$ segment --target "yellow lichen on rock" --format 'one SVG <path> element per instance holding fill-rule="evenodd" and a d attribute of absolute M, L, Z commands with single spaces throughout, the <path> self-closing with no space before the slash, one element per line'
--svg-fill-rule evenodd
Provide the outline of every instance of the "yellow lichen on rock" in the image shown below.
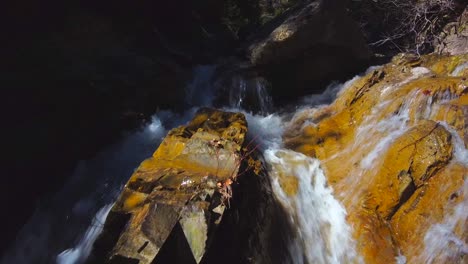
<path fill-rule="evenodd" d="M 381 165 L 376 165 L 376 171 L 366 171 L 365 173 L 375 174 L 368 178 L 373 180 L 366 192 L 369 198 L 365 202 L 363 206 L 374 211 L 383 219 L 390 219 L 397 205 L 404 201 L 406 195 L 410 195 L 413 190 L 423 185 L 434 173 L 447 164 L 452 155 L 451 136 L 443 127 L 432 121 L 421 121 L 421 123 L 413 127 L 400 137 L 395 140 L 381 159 Z"/>
<path fill-rule="evenodd" d="M 417 260 L 407 263 L 421 263 L 414 243 L 424 248 L 424 236 L 431 226 L 442 220 L 441 216 L 448 214 L 460 200 L 446 198 L 454 193 L 459 198 L 468 164 L 456 163 L 454 156 L 455 148 L 465 149 L 468 142 L 468 88 L 467 77 L 463 70 L 468 60 L 468 54 L 453 56 L 428 55 L 420 57 L 404 55 L 397 56 L 388 64 L 377 68 L 348 84 L 339 94 L 335 102 L 328 106 L 314 109 L 306 109 L 296 114 L 284 133 L 284 143 L 289 148 L 320 159 L 329 183 L 333 186 L 337 197 L 347 209 L 349 222 L 353 226 L 359 249 L 366 263 L 379 263 L 391 261 L 402 251 L 408 259 Z M 436 203 L 439 208 L 435 213 L 429 213 L 429 201 L 444 198 Z M 421 217 L 425 218 L 415 233 L 414 229 Z M 460 137 L 465 145 L 461 145 L 454 137 Z M 437 188 L 441 183 L 448 188 Z"/>
<path fill-rule="evenodd" d="M 110 213 L 103 231 L 105 243 L 112 243 L 108 247 L 109 255 L 103 256 L 111 262 L 113 258 L 125 258 L 138 260 L 139 264 L 153 263 L 159 251 L 171 233 L 182 232 L 189 246 L 193 260 L 199 264 L 206 251 L 208 240 L 219 220 L 213 223 L 212 219 L 221 217 L 223 210 L 212 211 L 213 207 L 221 204 L 222 190 L 217 183 L 230 181 L 237 176 L 241 159 L 241 150 L 247 130 L 247 124 L 243 114 L 225 112 L 212 109 L 201 109 L 189 124 L 171 130 L 155 152 L 137 168 L 125 186 Z M 115 230 L 115 223 L 123 223 L 122 230 Z M 105 235 L 113 232 L 111 240 Z"/>
<path fill-rule="evenodd" d="M 421 188 L 417 189 L 407 202 L 400 208 L 392 218 L 391 223 L 393 231 L 394 229 L 393 237 L 403 253 L 407 258 L 408 263 L 426 263 L 423 255 L 424 249 L 424 235 L 433 224 L 442 223 L 444 219 L 444 215 L 451 215 L 453 207 L 463 201 L 465 194 L 459 188 L 463 186 L 467 173 L 466 165 L 454 163 L 443 168 L 427 181 L 425 185 Z M 466 236 L 463 229 L 456 232 L 460 237 Z M 439 264 L 445 262 L 435 262 Z M 461 223 L 466 226 L 465 223 Z"/>

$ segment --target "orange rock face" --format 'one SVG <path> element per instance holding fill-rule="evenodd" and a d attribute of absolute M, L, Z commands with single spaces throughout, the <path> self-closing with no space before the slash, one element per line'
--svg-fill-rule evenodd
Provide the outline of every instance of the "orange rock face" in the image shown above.
<path fill-rule="evenodd" d="M 411 263 L 465 263 L 468 237 L 468 216 L 463 213 L 468 207 L 467 185 L 465 181 L 468 175 L 468 93 L 467 68 L 468 54 L 456 56 L 444 56 L 429 55 L 420 58 L 404 55 L 396 56 L 391 63 L 378 68 L 346 85 L 331 105 L 313 109 L 307 109 L 295 115 L 284 135 L 285 146 L 321 160 L 329 182 L 333 187 L 337 197 L 347 209 L 349 223 L 353 227 L 358 249 L 366 263 L 394 263 L 397 257 Z"/>

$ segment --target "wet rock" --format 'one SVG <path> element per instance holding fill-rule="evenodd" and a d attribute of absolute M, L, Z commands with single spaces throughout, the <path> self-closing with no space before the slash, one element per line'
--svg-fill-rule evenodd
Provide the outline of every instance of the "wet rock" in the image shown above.
<path fill-rule="evenodd" d="M 172 251 L 176 251 L 181 262 L 173 258 L 171 263 L 199 263 L 205 254 L 226 207 L 231 189 L 230 183 L 236 179 L 241 159 L 240 152 L 247 130 L 247 124 L 243 115 L 207 109 L 201 109 L 189 124 L 172 130 L 154 153 L 152 157 L 144 161 L 131 177 L 111 211 L 104 226 L 104 230 L 97 242 L 89 263 L 168 263 L 164 261 Z M 172 248 L 163 250 L 167 245 L 173 243 Z M 166 252 L 161 257 L 159 252 Z"/>
<path fill-rule="evenodd" d="M 453 163 L 444 167 L 440 170 L 427 181 L 423 187 L 417 189 L 407 202 L 402 205 L 401 207 L 391 219 L 391 228 L 396 231 L 392 235 L 401 250 L 401 253 L 407 257 L 407 263 L 427 263 L 430 258 L 425 254 L 430 253 L 436 254 L 440 252 L 427 252 L 426 247 L 431 247 L 426 242 L 426 235 L 435 223 L 443 225 L 445 221 L 444 217 L 454 217 L 455 224 L 460 226 L 454 229 L 452 238 L 459 237 L 461 238 L 466 237 L 466 226 L 465 219 L 457 223 L 457 219 L 453 215 L 453 209 L 458 204 L 463 203 L 463 195 L 467 195 L 459 188 L 465 184 L 466 172 L 466 166 L 459 164 Z M 447 259 L 443 257 L 431 263 L 466 263 L 462 260 L 467 256 L 458 252 L 456 259 Z M 434 236 L 433 239 L 439 240 L 443 243 L 453 243 L 441 237 Z M 445 232 L 452 232 L 448 228 Z"/>
<path fill-rule="evenodd" d="M 451 134 L 444 127 L 432 121 L 421 121 L 393 142 L 382 159 L 382 165 L 377 173 L 374 177 L 375 184 L 371 184 L 368 190 L 368 197 L 363 205 L 367 208 L 374 210 L 381 218 L 390 219 L 394 211 L 398 210 L 398 205 L 403 204 L 416 188 L 420 188 L 439 170 L 447 165 L 452 156 Z"/>
<path fill-rule="evenodd" d="M 434 225 L 447 222 L 448 217 L 452 216 L 454 239 L 466 240 L 466 218 L 453 216 L 464 203 L 466 171 L 468 167 L 465 156 L 467 139 L 467 85 L 465 68 L 468 58 L 466 54 L 451 56 L 428 55 L 420 57 L 402 54 L 395 57 L 389 64 L 373 69 L 363 76 L 347 84 L 340 92 L 335 102 L 327 106 L 303 110 L 295 115 L 284 136 L 285 145 L 295 150 L 320 159 L 329 182 L 348 213 L 347 221 L 353 226 L 358 248 L 366 263 L 392 262 L 402 253 L 410 263 L 425 263 L 432 259 L 436 263 L 459 263 L 464 254 L 459 246 L 451 245 L 452 250 L 427 250 L 432 246 L 425 237 L 428 232 L 434 232 Z"/>
<path fill-rule="evenodd" d="M 249 48 L 251 62 L 255 65 L 264 65 L 294 58 L 296 56 L 305 52 L 312 47 L 320 43 L 336 46 L 348 46 L 360 57 L 366 58 L 368 55 L 365 45 L 359 45 L 360 36 L 357 29 L 349 18 L 345 17 L 338 21 L 338 16 L 345 16 L 343 7 L 337 0 L 329 4 L 324 1 L 306 1 L 306 3 L 296 8 L 281 25 L 275 28 L 267 37 L 252 44 Z M 342 43 L 347 37 L 351 37 L 347 43 Z M 357 33 L 354 37 L 351 33 Z M 346 30 L 351 30 L 351 32 L 346 32 Z M 350 21 L 350 24 L 345 23 Z"/>

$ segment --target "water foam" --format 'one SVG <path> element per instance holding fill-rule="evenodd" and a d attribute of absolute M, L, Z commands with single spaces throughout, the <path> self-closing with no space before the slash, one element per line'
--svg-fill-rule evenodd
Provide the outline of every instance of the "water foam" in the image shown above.
<path fill-rule="evenodd" d="M 320 166 L 320 161 L 290 150 L 278 149 L 267 149 L 264 154 L 266 161 L 271 165 L 270 176 L 272 180 L 273 190 L 276 197 L 290 214 L 292 223 L 298 234 L 295 242 L 296 252 L 302 252 L 305 256 L 305 262 L 301 254 L 295 256 L 294 263 L 348 263 L 358 260 L 352 239 L 351 230 L 346 221 L 346 210 L 333 196 L 333 189 L 327 185 L 327 180 Z M 285 193 L 281 185 L 282 177 L 295 177 L 298 182 L 297 194 L 291 196 Z"/>
<path fill-rule="evenodd" d="M 465 197 L 463 201 L 461 202 L 454 208 L 453 213 L 445 215 L 444 220 L 440 223 L 432 225 L 425 235 L 424 238 L 424 247 L 423 258 L 425 263 L 433 263 L 434 261 L 451 262 L 449 261 L 458 259 L 462 256 L 468 254 L 468 245 L 463 237 L 458 236 L 455 231 L 457 227 L 466 228 L 466 224 L 465 223 L 468 218 L 468 181 L 465 181 L 464 185 L 460 191 Z"/>
<path fill-rule="evenodd" d="M 468 254 L 468 245 L 464 239 L 457 234 L 456 230 L 461 227 L 462 233 L 467 232 L 462 228 L 466 227 L 466 222 L 468 218 L 468 179 L 468 174 L 465 168 L 465 180 L 463 186 L 457 191 L 458 195 L 464 197 L 462 201 L 457 204 L 453 209 L 452 212 L 445 215 L 443 221 L 434 224 L 429 228 L 424 237 L 424 250 L 419 257 L 419 258 L 424 260 L 425 263 L 441 262 L 450 262 L 454 260 L 458 260 L 461 256 Z M 452 163 L 453 162 L 459 163 L 465 166 L 468 164 L 468 150 L 465 146 L 463 140 L 453 127 L 452 127 L 445 122 L 439 122 L 452 136 L 452 145 L 454 146 Z"/>
<path fill-rule="evenodd" d="M 76 246 L 72 248 L 66 250 L 62 252 L 58 255 L 56 260 L 58 264 L 78 264 L 84 262 L 91 252 L 93 244 L 99 235 L 102 231 L 105 221 L 109 212 L 112 207 L 112 204 L 108 204 L 99 210 L 96 215 L 93 219 L 91 224 L 88 228 L 84 235 Z"/>

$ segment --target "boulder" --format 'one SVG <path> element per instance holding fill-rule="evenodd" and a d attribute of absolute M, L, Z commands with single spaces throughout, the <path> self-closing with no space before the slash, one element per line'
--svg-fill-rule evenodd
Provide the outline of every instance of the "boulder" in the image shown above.
<path fill-rule="evenodd" d="M 240 153 L 247 129 L 245 118 L 242 114 L 230 113 L 207 109 L 201 109 L 189 124 L 172 130 L 151 157 L 141 163 L 127 183 L 108 216 L 102 233 L 97 241 L 92 255 L 89 260 L 90 263 L 166 263 L 170 259 L 170 263 L 199 263 L 205 254 L 232 194 L 231 184 L 237 177 L 242 157 Z M 177 257 L 169 256 L 177 251 Z"/>
<path fill-rule="evenodd" d="M 468 8 L 465 7 L 465 9 L 461 16 L 459 17 L 458 21 L 447 24 L 444 28 L 440 35 L 442 35 L 436 39 L 435 48 L 436 52 L 440 53 L 444 53 L 452 55 L 456 55 L 463 54 L 468 52 Z"/>
<path fill-rule="evenodd" d="M 264 71 L 268 79 L 277 87 L 276 96 L 285 99 L 314 92 L 313 87 L 322 86 L 334 79 L 346 78 L 348 74 L 359 71 L 365 62 L 370 58 L 370 54 L 357 25 L 347 15 L 343 4 L 340 0 L 332 1 L 305 1 L 291 8 L 282 16 L 264 26 L 263 34 L 259 33 L 257 38 L 250 43 L 247 53 L 251 63 Z M 298 87 L 297 91 L 282 91 L 278 89 L 289 86 Z"/>

